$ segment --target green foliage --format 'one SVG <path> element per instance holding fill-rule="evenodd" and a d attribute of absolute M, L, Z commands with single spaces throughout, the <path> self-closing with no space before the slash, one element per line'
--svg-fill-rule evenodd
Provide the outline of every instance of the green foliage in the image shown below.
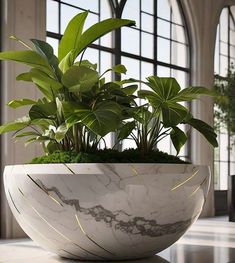
<path fill-rule="evenodd" d="M 156 76 L 150 76 L 144 84 L 151 88 L 147 90 L 141 89 L 138 93 L 139 98 L 147 99 L 148 103 L 138 108 L 129 110 L 129 113 L 136 122 L 137 131 L 136 135 L 134 132 L 130 133 L 130 137 L 135 141 L 138 149 L 143 152 L 148 152 L 157 147 L 157 145 L 161 140 L 167 136 L 170 136 L 172 142 L 178 154 L 180 150 L 187 140 L 187 135 L 180 128 L 176 127 L 181 124 L 187 124 L 198 130 L 208 141 L 212 145 L 217 148 L 218 144 L 216 138 L 217 136 L 212 127 L 202 121 L 193 118 L 187 107 L 179 103 L 191 101 L 201 95 L 207 95 L 214 96 L 215 92 L 209 90 L 203 87 L 191 87 L 181 90 L 181 89 L 177 81 L 173 78 L 160 78 Z"/>
<path fill-rule="evenodd" d="M 7 105 L 13 108 L 29 107 L 28 116 L 0 126 L 0 134 L 7 132 L 14 132 L 14 138 L 26 138 L 26 144 L 39 141 L 48 156 L 39 160 L 39 162 L 74 162 L 169 162 L 179 160 L 157 151 L 159 141 L 169 135 L 178 154 L 181 148 L 187 142 L 187 134 L 177 126 L 183 124 L 190 125 L 202 133 L 213 146 L 217 147 L 216 135 L 212 127 L 201 121 L 193 118 L 188 109 L 182 102 L 187 102 L 197 98 L 201 95 L 215 95 L 205 87 L 190 87 L 182 90 L 175 78 L 160 78 L 156 76 L 150 76 L 143 84 L 148 86 L 148 90 L 142 89 L 138 91 L 138 85 L 141 81 L 133 79 L 123 79 L 119 81 L 106 82 L 105 73 L 110 72 L 117 74 L 126 74 L 127 68 L 123 65 L 116 65 L 108 69 L 102 74 L 98 72 L 97 65 L 82 59 L 86 48 L 99 37 L 123 26 L 134 26 L 134 21 L 123 19 L 108 19 L 95 24 L 83 32 L 83 27 L 89 12 L 84 12 L 75 16 L 69 23 L 59 45 L 58 58 L 54 53 L 53 48 L 46 42 L 31 38 L 31 47 L 17 37 L 12 36 L 11 38 L 23 45 L 27 50 L 0 52 L 0 60 L 11 60 L 25 64 L 30 67 L 29 71 L 17 76 L 17 80 L 31 82 L 36 86 L 43 96 L 36 101 L 27 98 L 12 100 Z M 126 139 L 134 139 L 138 150 L 126 150 L 121 153 L 114 150 L 98 150 L 100 142 L 104 141 L 104 136 L 111 132 L 117 132 L 117 143 Z M 138 104 L 139 98 L 143 100 L 140 107 Z"/>
<path fill-rule="evenodd" d="M 234 94 L 235 86 L 235 74 L 234 65 L 231 65 L 230 71 L 228 73 L 226 77 L 222 77 L 218 75 L 215 76 L 215 90 L 220 95 L 216 97 L 215 102 L 216 107 L 215 108 L 215 125 L 218 131 L 221 129 L 226 129 L 230 135 L 234 137 L 235 133 L 235 92 Z"/>
<path fill-rule="evenodd" d="M 188 163 L 183 161 L 179 158 L 175 156 L 156 150 L 151 150 L 148 154 L 144 155 L 136 149 L 128 149 L 121 152 L 113 149 L 104 149 L 102 150 L 98 150 L 95 152 L 88 153 L 80 152 L 79 153 L 75 152 L 67 151 L 69 152 L 56 151 L 51 154 L 34 158 L 30 163 L 34 164 L 47 163 Z"/>

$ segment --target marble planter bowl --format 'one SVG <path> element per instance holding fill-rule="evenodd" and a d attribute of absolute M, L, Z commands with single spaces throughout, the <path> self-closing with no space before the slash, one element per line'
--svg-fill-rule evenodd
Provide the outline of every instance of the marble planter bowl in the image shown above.
<path fill-rule="evenodd" d="M 6 166 L 4 173 L 5 192 L 12 211 L 18 222 L 27 235 L 44 248 L 62 257 L 83 260 L 99 260 L 103 261 L 131 259 L 148 257 L 163 250 L 178 240 L 198 217 L 204 205 L 210 181 L 210 175 L 209 168 L 205 166 L 197 166 L 186 164 L 31 164 L 25 165 Z"/>

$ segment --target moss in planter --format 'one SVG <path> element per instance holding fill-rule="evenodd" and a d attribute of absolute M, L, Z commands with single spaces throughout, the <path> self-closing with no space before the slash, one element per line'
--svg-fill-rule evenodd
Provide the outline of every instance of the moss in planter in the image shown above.
<path fill-rule="evenodd" d="M 140 152 L 135 149 L 128 149 L 121 152 L 111 149 L 104 149 L 91 153 L 87 153 L 79 152 L 81 153 L 71 152 L 65 152 L 57 151 L 51 154 L 34 158 L 30 163 L 32 164 L 53 163 L 187 163 L 177 157 L 157 150 L 153 151 L 146 155 L 144 155 Z"/>

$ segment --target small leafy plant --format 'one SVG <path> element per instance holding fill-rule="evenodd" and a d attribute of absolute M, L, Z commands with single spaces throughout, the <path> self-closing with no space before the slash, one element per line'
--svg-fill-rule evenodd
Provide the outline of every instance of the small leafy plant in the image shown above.
<path fill-rule="evenodd" d="M 215 98 L 215 112 L 214 110 L 215 118 L 215 125 L 217 130 L 223 129 L 227 130 L 229 134 L 233 137 L 233 142 L 235 142 L 234 136 L 235 134 L 235 96 L 234 92 L 235 84 L 235 72 L 234 65 L 232 64 L 228 73 L 226 77 L 218 76 L 220 75 L 215 75 L 215 84 L 214 88 L 216 92 L 220 95 Z"/>
<path fill-rule="evenodd" d="M 111 132 L 117 132 L 117 142 L 130 138 L 134 140 L 141 156 L 147 156 L 157 150 L 158 142 L 166 136 L 170 136 L 178 155 L 181 148 L 187 141 L 187 134 L 177 126 L 181 124 L 187 124 L 200 131 L 215 148 L 217 146 L 216 135 L 213 128 L 201 120 L 195 119 L 189 111 L 181 102 L 187 102 L 197 98 L 201 95 L 213 95 L 211 91 L 203 87 L 190 87 L 182 90 L 174 78 L 160 78 L 156 76 L 150 76 L 142 84 L 149 88 L 137 91 L 139 80 L 125 79 L 118 81 L 106 82 L 105 73 L 111 71 L 117 74 L 126 74 L 126 68 L 122 65 L 117 65 L 100 74 L 97 70 L 97 65 L 83 59 L 83 55 L 87 47 L 94 41 L 105 34 L 124 26 L 134 26 L 134 21 L 122 19 L 108 19 L 95 24 L 83 33 L 83 28 L 88 12 L 83 12 L 74 17 L 69 23 L 59 44 L 58 57 L 54 54 L 53 48 L 47 43 L 41 40 L 31 39 L 32 47 L 16 37 L 10 37 L 25 46 L 26 50 L 18 51 L 9 51 L 0 53 L 0 59 L 16 61 L 30 66 L 30 71 L 17 75 L 17 80 L 33 82 L 42 94 L 42 98 L 35 100 L 26 98 L 10 101 L 7 105 L 15 109 L 24 106 L 30 106 L 28 115 L 0 126 L 0 134 L 7 132 L 14 132 L 14 138 L 26 137 L 26 144 L 33 142 L 40 142 L 46 154 L 65 152 L 66 157 L 69 151 L 74 156 L 83 156 L 83 161 L 87 153 L 100 153 L 99 146 L 100 142 L 104 141 L 104 136 Z M 106 151 L 104 156 L 112 155 L 112 151 Z M 138 105 L 136 101 L 140 99 L 144 102 Z M 119 153 L 115 153 L 122 160 Z"/>

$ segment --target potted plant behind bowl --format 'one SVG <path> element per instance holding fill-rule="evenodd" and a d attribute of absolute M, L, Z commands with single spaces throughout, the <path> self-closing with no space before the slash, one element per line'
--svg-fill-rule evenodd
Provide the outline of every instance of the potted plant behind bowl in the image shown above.
<path fill-rule="evenodd" d="M 182 89 L 174 78 L 159 78 L 155 76 L 148 77 L 145 83 L 151 90 L 138 90 L 138 96 L 134 95 L 137 89 L 137 80 L 130 79 L 118 81 L 106 82 L 103 74 L 98 73 L 95 64 L 83 59 L 81 55 L 90 43 L 111 30 L 126 26 L 133 25 L 134 21 L 118 19 L 110 19 L 100 22 L 82 33 L 87 11 L 74 17 L 68 25 L 59 46 L 58 58 L 54 55 L 51 45 L 39 40 L 32 40 L 33 49 L 17 38 L 13 38 L 26 46 L 28 50 L 4 52 L 0 53 L 0 59 L 17 61 L 29 65 L 31 70 L 18 76 L 16 79 L 33 82 L 44 96 L 37 100 L 26 99 L 14 100 L 7 104 L 11 107 L 16 108 L 30 104 L 28 116 L 0 126 L 0 133 L 13 131 L 16 138 L 27 137 L 26 143 L 40 142 L 47 156 L 33 161 L 42 164 L 29 164 L 6 166 L 4 173 L 5 192 L 10 206 L 17 220 L 26 233 L 41 246 L 63 257 L 85 260 L 115 260 L 141 258 L 156 254 L 176 241 L 198 217 L 204 204 L 210 180 L 208 167 L 185 163 L 175 164 L 178 158 L 169 156 L 157 150 L 157 144 L 162 137 L 169 135 L 177 151 L 184 145 L 187 139 L 186 135 L 177 125 L 185 123 L 199 130 L 213 146 L 217 146 L 216 135 L 211 127 L 200 120 L 194 119 L 187 108 L 181 105 L 181 101 L 190 101 L 201 95 L 211 95 L 210 90 L 200 87 Z M 118 142 L 130 137 L 136 142 L 137 149 L 120 152 L 113 150 L 99 150 L 99 144 L 109 132 L 117 132 Z M 126 70 L 123 65 L 117 65 L 107 71 L 123 74 Z M 135 101 L 137 97 L 143 99 L 144 103 L 139 107 Z M 163 162 L 174 162 L 170 164 L 154 163 L 158 161 Z"/>

